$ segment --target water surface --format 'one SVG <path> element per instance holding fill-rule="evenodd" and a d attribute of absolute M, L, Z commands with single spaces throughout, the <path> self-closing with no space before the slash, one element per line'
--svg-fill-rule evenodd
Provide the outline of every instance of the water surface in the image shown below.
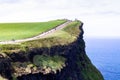
<path fill-rule="evenodd" d="M 86 50 L 87 54 L 91 60 L 94 65 L 100 70 L 103 75 L 105 80 L 120 80 L 120 39 L 85 39 L 86 45 Z"/>

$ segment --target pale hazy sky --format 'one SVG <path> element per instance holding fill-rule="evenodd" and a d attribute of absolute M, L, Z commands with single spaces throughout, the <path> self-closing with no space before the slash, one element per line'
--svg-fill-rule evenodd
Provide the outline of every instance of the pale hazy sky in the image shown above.
<path fill-rule="evenodd" d="M 43 21 L 49 20 L 62 18 L 75 19 L 75 18 L 79 19 L 84 22 L 84 26 L 85 34 L 86 37 L 120 37 L 120 0 L 0 0 L 0 22 L 18 22 Z"/>

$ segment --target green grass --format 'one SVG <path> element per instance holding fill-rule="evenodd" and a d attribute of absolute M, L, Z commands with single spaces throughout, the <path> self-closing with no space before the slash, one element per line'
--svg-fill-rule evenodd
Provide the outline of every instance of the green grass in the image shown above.
<path fill-rule="evenodd" d="M 72 36 L 76 37 L 80 34 L 80 30 L 79 27 L 81 24 L 81 22 L 79 21 L 75 21 L 71 23 L 64 28 L 63 27 L 63 31 L 67 32 L 68 33 Z"/>
<path fill-rule="evenodd" d="M 66 66 L 65 61 L 66 63 L 66 58 L 62 57 L 64 56 L 58 55 L 51 56 L 49 55 L 35 55 L 33 58 L 33 62 L 28 62 L 30 61 L 26 62 L 13 62 L 11 63 L 15 71 L 15 73 L 13 75 L 14 78 L 18 76 L 19 73 L 23 72 L 23 75 L 25 71 L 28 75 L 29 74 L 32 72 L 30 71 L 35 72 L 36 72 L 37 69 L 37 72 L 42 72 L 44 74 L 52 73 L 56 73 L 57 71 L 61 71 L 61 69 L 62 69 Z"/>
<path fill-rule="evenodd" d="M 77 66 L 81 69 L 81 73 L 80 71 L 82 78 L 81 76 L 82 80 L 104 80 L 101 74 L 97 69 L 91 62 L 87 56 L 87 55 L 82 53 L 84 53 L 83 51 L 81 54 L 77 54 L 77 62 L 76 60 Z M 82 44 L 79 45 L 82 46 Z M 84 45 L 84 47 L 85 47 L 85 46 Z"/>
<path fill-rule="evenodd" d="M 66 61 L 64 57 L 56 55 L 55 56 L 48 56 L 48 55 L 36 55 L 36 56 L 34 56 L 34 58 L 33 58 L 33 62 L 36 66 L 40 66 L 43 69 L 45 70 L 45 73 L 50 73 L 50 72 L 54 72 L 55 73 L 57 72 L 57 70 L 60 70 L 63 69 L 63 67 L 65 67 L 65 61 Z M 46 72 L 47 71 L 47 72 Z"/>
<path fill-rule="evenodd" d="M 21 51 L 26 51 L 30 49 L 31 48 L 36 48 L 45 47 L 49 47 L 59 45 L 66 45 L 76 40 L 78 35 L 80 34 L 79 26 L 81 25 L 81 22 L 77 21 L 74 21 L 72 22 L 63 29 L 61 30 L 59 30 L 53 33 L 51 33 L 44 38 L 43 38 L 36 40 L 24 42 L 20 44 L 5 44 L 7 45 L 3 44 L 5 45 L 1 44 L 0 46 L 1 52 L 4 53 L 10 54 L 10 53 L 14 52 L 18 51 L 16 52 L 23 50 Z"/>
<path fill-rule="evenodd" d="M 42 22 L 28 23 L 0 23 L 0 41 L 13 40 L 14 38 L 14 40 L 27 38 L 35 36 L 41 33 L 49 30 L 57 26 L 58 25 L 59 25 L 65 22 L 67 20 L 53 20 L 55 21 Z"/>
<path fill-rule="evenodd" d="M 74 21 L 70 23 L 66 26 L 66 27 L 61 30 L 56 31 L 55 33 L 51 33 L 46 36 L 45 38 L 57 37 L 66 39 L 66 40 L 70 39 L 68 40 L 71 41 L 71 42 L 75 40 L 80 33 L 79 27 L 81 24 L 82 23 L 78 21 Z"/>
<path fill-rule="evenodd" d="M 79 27 L 81 24 L 82 23 L 78 21 L 74 21 L 72 22 L 66 26 L 66 27 L 61 30 L 59 30 L 53 33 L 51 33 L 44 38 L 38 40 L 28 41 L 21 44 L 23 44 L 28 46 L 29 47 L 39 47 L 37 48 L 42 47 L 49 47 L 57 45 L 66 45 L 76 40 L 80 33 Z"/>

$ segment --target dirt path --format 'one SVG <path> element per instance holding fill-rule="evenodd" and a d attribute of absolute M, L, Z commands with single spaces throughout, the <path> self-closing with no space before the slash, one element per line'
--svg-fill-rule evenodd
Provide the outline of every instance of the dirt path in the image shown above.
<path fill-rule="evenodd" d="M 72 21 L 68 21 L 60 25 L 55 28 L 41 34 L 37 36 L 30 38 L 23 39 L 11 41 L 4 41 L 0 42 L 0 44 L 18 44 L 22 42 L 30 41 L 42 38 L 50 33 L 52 33 L 61 29 L 62 29 L 70 23 Z"/>

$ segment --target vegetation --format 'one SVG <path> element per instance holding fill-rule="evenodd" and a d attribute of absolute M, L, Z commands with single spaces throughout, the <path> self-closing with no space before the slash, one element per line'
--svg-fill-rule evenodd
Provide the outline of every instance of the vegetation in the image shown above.
<path fill-rule="evenodd" d="M 80 33 L 79 27 L 82 23 L 79 21 L 75 21 L 71 23 L 62 30 L 68 33 L 72 36 L 76 36 L 75 37 L 79 35 Z"/>
<path fill-rule="evenodd" d="M 29 62 L 12 62 L 12 65 L 15 72 L 13 73 L 13 77 L 21 76 L 23 73 L 23 75 L 27 74 L 25 75 L 32 73 L 39 73 L 40 72 L 44 74 L 52 73 L 56 73 L 58 71 L 62 71 L 60 70 L 64 68 L 62 67 L 66 67 L 65 66 L 66 59 L 63 57 L 59 55 L 50 56 L 48 55 L 36 55 L 33 57 L 33 61 L 31 62 L 27 61 Z"/>
<path fill-rule="evenodd" d="M 57 45 L 66 45 L 72 42 L 77 39 L 77 35 L 78 36 L 80 32 L 79 27 L 81 24 L 82 23 L 78 21 L 74 21 L 72 22 L 67 26 L 65 28 L 54 33 L 52 33 L 43 38 L 36 40 L 24 42 L 20 44 L 10 44 L 12 45 L 8 44 L 4 45 L 0 45 L 1 52 L 10 53 L 15 52 L 13 51 L 18 51 L 22 50 L 25 51 L 29 48 L 34 48 L 45 47 L 49 47 Z"/>
<path fill-rule="evenodd" d="M 79 21 L 74 21 L 72 22 L 67 26 L 65 28 L 54 33 L 52 33 L 46 36 L 45 38 L 37 40 L 30 41 L 22 43 L 22 44 L 26 45 L 30 47 L 49 47 L 57 45 L 66 45 L 72 42 L 77 39 L 77 35 L 78 36 L 80 32 L 79 27 L 81 24 Z"/>
<path fill-rule="evenodd" d="M 90 60 L 84 52 L 81 52 L 81 54 L 77 54 L 77 59 L 79 60 L 76 61 L 77 65 L 81 70 L 80 71 L 82 80 L 104 80 L 102 75 L 101 74 L 91 62 Z M 86 46 L 82 47 L 85 48 L 85 47 Z M 82 46 L 81 44 L 80 46 Z"/>
<path fill-rule="evenodd" d="M 46 74 L 52 72 L 56 73 L 57 70 L 61 71 L 62 68 L 65 67 L 65 58 L 61 56 L 55 55 L 55 56 L 41 55 L 35 55 L 33 59 L 33 63 L 37 66 L 39 66 L 44 70 L 44 74 Z"/>
<path fill-rule="evenodd" d="M 26 38 L 32 37 L 37 35 L 41 33 L 49 30 L 67 21 L 65 20 L 53 20 L 55 21 L 41 22 L 27 23 L 0 23 L 0 41 L 13 40 L 21 39 Z"/>
<path fill-rule="evenodd" d="M 58 31 L 55 33 L 50 34 L 46 36 L 47 38 L 50 37 L 54 37 L 67 38 L 74 39 L 78 36 L 80 32 L 79 27 L 81 24 L 81 22 L 79 21 L 74 21 L 70 23 L 66 26 L 66 27 L 59 31 Z"/>
<path fill-rule="evenodd" d="M 59 74 L 55 74 L 61 76 L 61 77 L 54 76 L 50 76 L 50 80 L 52 78 L 58 80 L 59 77 L 60 79 L 61 80 L 75 80 L 73 79 L 80 80 L 103 80 L 103 78 L 99 71 L 94 67 L 85 53 L 85 44 L 83 40 L 83 39 L 76 40 L 79 36 L 80 32 L 79 26 L 80 28 L 81 22 L 79 21 L 73 21 L 63 29 L 55 32 L 56 33 L 51 33 L 43 38 L 36 40 L 24 42 L 20 44 L 12 44 L 0 45 L 0 52 L 1 61 L 6 63 L 3 64 L 2 62 L 0 65 L 1 72 L 4 73 L 2 77 L 0 75 L 0 79 L 5 75 L 7 75 L 7 71 L 11 73 L 14 80 L 16 80 L 17 76 L 25 75 L 30 74 L 39 73 L 48 74 L 43 76 L 46 76 L 48 80 L 49 79 L 47 75 L 49 74 L 47 73 L 56 73 L 57 71 L 61 71 L 61 69 L 66 66 L 65 70 L 62 71 L 63 72 Z M 8 58 L 10 60 L 5 62 L 4 58 Z M 9 68 L 13 70 L 13 72 L 8 71 L 8 70 Z M 1 55 L 3 55 L 7 57 L 2 57 Z M 8 66 L 10 64 L 13 66 Z M 3 65 L 7 65 L 6 67 Z M 40 78 L 42 79 L 41 75 Z M 43 80 L 45 80 L 44 77 Z M 74 44 L 69 44 L 72 43 Z M 25 78 L 26 79 L 29 77 Z"/>

